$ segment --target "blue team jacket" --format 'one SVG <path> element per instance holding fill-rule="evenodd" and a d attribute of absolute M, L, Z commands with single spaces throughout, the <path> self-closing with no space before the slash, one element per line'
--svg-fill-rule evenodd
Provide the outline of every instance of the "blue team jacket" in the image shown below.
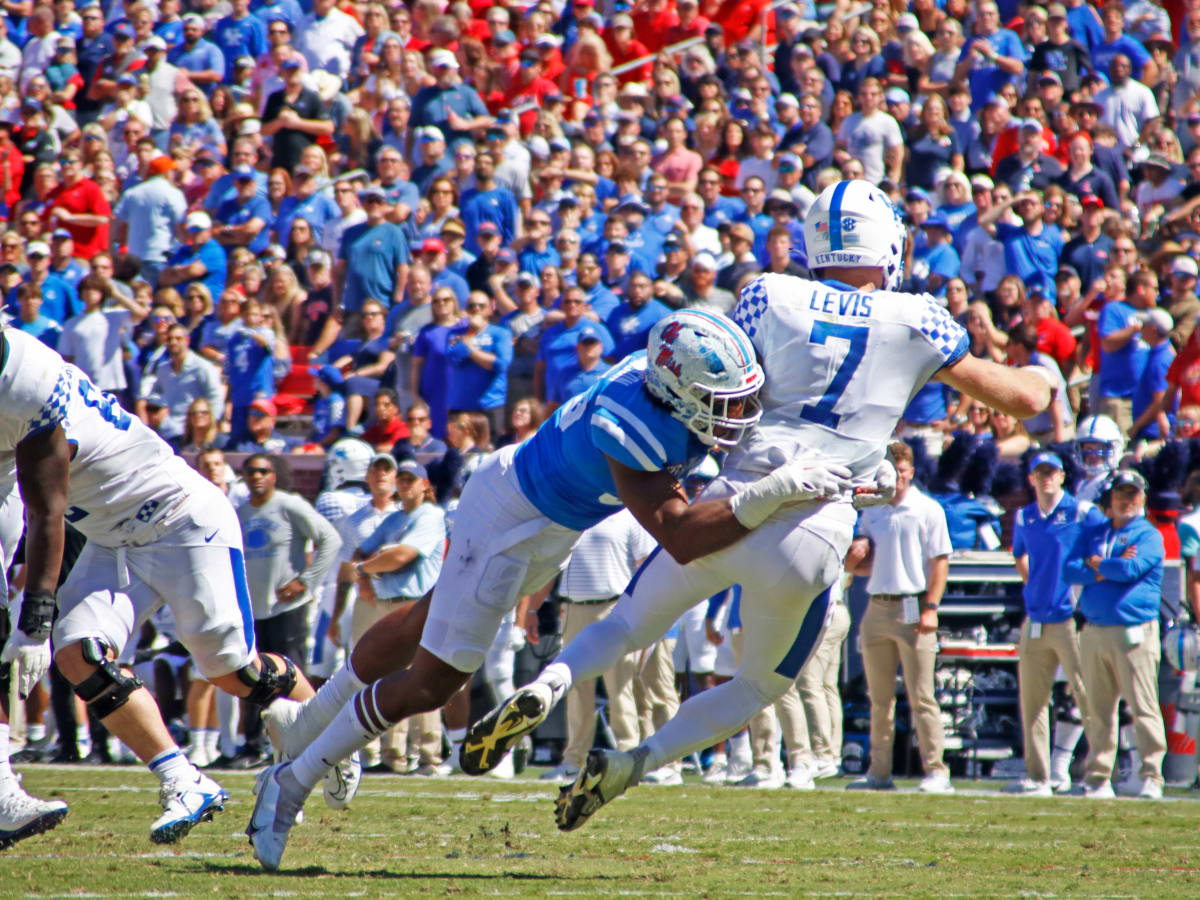
<path fill-rule="evenodd" d="M 1147 519 L 1139 516 L 1121 529 L 1115 531 L 1109 521 L 1083 525 L 1065 564 L 1063 573 L 1069 582 L 1084 585 L 1078 609 L 1090 624 L 1105 626 L 1129 626 L 1142 624 L 1158 617 L 1165 554 L 1161 535 Z M 1103 580 L 1096 580 L 1096 573 L 1084 563 L 1092 555 L 1103 557 L 1098 569 Z M 1129 559 L 1121 559 L 1121 554 L 1131 545 L 1136 545 L 1136 555 Z"/>

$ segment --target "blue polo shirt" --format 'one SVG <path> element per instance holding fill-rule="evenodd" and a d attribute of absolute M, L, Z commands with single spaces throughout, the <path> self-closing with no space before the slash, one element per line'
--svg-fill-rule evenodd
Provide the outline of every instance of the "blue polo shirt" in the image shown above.
<path fill-rule="evenodd" d="M 357 312 L 367 299 L 375 299 L 390 307 L 396 287 L 396 274 L 398 266 L 412 262 L 408 240 L 399 226 L 386 222 L 373 226 L 365 222 L 347 228 L 343 233 L 338 257 L 347 263 L 346 275 L 341 304 L 346 311 Z"/>
<path fill-rule="evenodd" d="M 251 336 L 249 328 L 244 326 L 229 339 L 225 370 L 229 384 L 229 400 L 234 407 L 246 407 L 256 398 L 274 396 L 273 357 L 272 350 L 262 345 Z M 273 337 L 273 333 L 269 326 L 261 326 L 255 330 L 259 335 Z"/>
<path fill-rule="evenodd" d="M 1008 271 L 1028 283 L 1036 275 L 1042 275 L 1044 288 L 1049 295 L 1049 299 L 1056 299 L 1055 279 L 1063 246 L 1062 234 L 1056 226 L 1044 226 L 1039 234 L 1031 235 L 1022 226 L 999 223 L 996 227 L 996 237 L 1003 244 Z"/>
<path fill-rule="evenodd" d="M 713 205 L 705 210 L 703 223 L 709 227 L 716 228 L 725 223 L 743 221 L 746 215 L 745 202 L 735 197 L 718 196 Z"/>
<path fill-rule="evenodd" d="M 1177 354 L 1169 341 L 1164 341 L 1158 345 L 1148 349 L 1145 367 L 1132 395 L 1132 414 L 1135 421 L 1150 406 L 1156 393 L 1166 391 L 1167 385 L 1166 373 Z M 1152 440 L 1169 438 L 1169 435 L 1160 435 L 1157 420 L 1152 420 L 1136 437 Z M 1166 411 L 1169 423 L 1173 426 L 1178 400 L 1175 408 Z"/>
<path fill-rule="evenodd" d="M 1090 625 L 1133 627 L 1157 619 L 1162 598 L 1163 563 L 1165 556 L 1162 535 L 1145 517 L 1137 517 L 1117 531 L 1107 519 L 1085 523 L 1068 555 L 1063 571 L 1069 582 L 1083 585 L 1078 608 Z M 1101 557 L 1097 572 L 1086 566 L 1085 560 L 1094 555 Z M 1131 547 L 1136 548 L 1132 558 L 1124 559 L 1121 555 Z"/>
<path fill-rule="evenodd" d="M 615 348 L 612 354 L 614 359 L 620 359 L 635 351 L 646 349 L 650 330 L 659 320 L 670 314 L 671 310 L 659 301 L 652 298 L 644 306 L 636 310 L 627 302 L 621 304 L 610 314 L 605 323 L 615 342 Z"/>
<path fill-rule="evenodd" d="M 1114 352 L 1108 352 L 1100 348 L 1099 394 L 1103 397 L 1114 397 L 1131 398 L 1145 368 L 1150 349 L 1136 332 L 1122 348 Z M 1098 324 L 1098 335 L 1102 339 L 1130 325 L 1138 310 L 1123 301 L 1111 301 L 1105 305 L 1101 311 Z"/>
<path fill-rule="evenodd" d="M 231 172 L 219 177 L 211 186 L 202 203 L 204 209 L 214 214 L 222 203 L 236 197 L 236 190 L 235 177 Z M 257 195 L 265 199 L 267 198 L 268 173 L 255 170 L 254 176 L 257 187 Z"/>
<path fill-rule="evenodd" d="M 539 343 L 537 360 L 545 363 L 545 375 L 546 397 L 553 397 L 560 394 L 563 376 L 578 359 L 576 348 L 580 337 L 585 334 L 598 336 L 602 343 L 602 356 L 611 357 L 615 348 L 615 342 L 605 326 L 587 319 L 582 319 L 569 329 L 563 321 L 546 328 Z"/>
<path fill-rule="evenodd" d="M 168 260 L 168 266 L 187 266 L 194 262 L 200 262 L 206 267 L 206 274 L 196 281 L 204 282 L 214 300 L 219 297 L 225 286 L 227 261 L 224 249 L 214 240 L 210 240 L 200 245 L 185 245 L 176 250 Z M 182 294 L 186 294 L 186 286 L 191 282 L 182 282 L 174 287 Z"/>
<path fill-rule="evenodd" d="M 479 252 L 477 237 L 479 226 L 486 222 L 490 222 L 496 225 L 501 234 L 503 245 L 508 246 L 515 238 L 519 212 L 517 200 L 509 188 L 499 186 L 487 191 L 470 191 L 460 202 L 461 216 L 466 232 L 466 247 L 473 252 Z"/>
<path fill-rule="evenodd" d="M 197 72 L 212 70 L 224 73 L 226 69 L 226 61 L 223 53 L 216 45 L 209 41 L 201 38 L 191 50 L 182 45 L 168 51 L 168 62 L 186 71 Z"/>
<path fill-rule="evenodd" d="M 531 244 L 523 249 L 518 257 L 520 270 L 532 273 L 539 276 L 544 266 L 561 266 L 561 256 L 553 246 L 547 246 L 546 250 L 540 252 Z"/>
<path fill-rule="evenodd" d="M 418 557 L 397 571 L 371 576 L 377 595 L 383 598 L 403 597 L 408 598 L 419 598 L 432 589 L 441 570 L 446 540 L 445 514 L 435 503 L 423 503 L 410 513 L 402 510 L 390 514 L 359 547 L 369 557 L 385 546 L 404 545 L 416 549 Z"/>
<path fill-rule="evenodd" d="M 298 199 L 282 207 L 278 216 L 274 218 L 273 226 L 279 243 L 286 247 L 289 241 L 291 226 L 295 219 L 302 218 L 308 221 L 313 233 L 315 242 L 320 245 L 323 241 L 324 225 L 340 218 L 341 212 L 332 197 L 326 191 L 318 191 L 306 198 Z"/>
<path fill-rule="evenodd" d="M 269 50 L 264 22 L 255 13 L 249 13 L 245 18 L 235 19 L 230 15 L 219 20 L 212 32 L 217 46 L 223 54 L 226 64 L 224 72 L 227 80 L 233 76 L 233 64 L 238 57 L 248 55 L 257 59 Z"/>
<path fill-rule="evenodd" d="M 497 325 L 489 325 L 474 339 L 479 350 L 494 354 L 496 358 L 491 370 L 485 369 L 470 359 L 470 351 L 461 340 L 469 328 L 465 322 L 450 329 L 447 343 L 446 356 L 448 373 L 447 408 L 457 410 L 488 410 L 504 405 L 507 398 L 507 373 L 513 357 L 513 334 L 508 329 Z"/>
<path fill-rule="evenodd" d="M 42 292 L 42 303 L 40 315 L 61 325 L 68 319 L 80 313 L 83 307 L 74 286 L 52 273 L 48 273 L 41 286 Z M 7 305 L 14 317 L 19 318 L 19 305 L 17 299 L 17 288 L 15 287 L 8 292 Z"/>
<path fill-rule="evenodd" d="M 1062 566 L 1083 525 L 1105 523 L 1105 517 L 1093 504 L 1076 500 L 1071 494 L 1065 492 L 1048 515 L 1043 516 L 1035 500 L 1018 511 L 1014 521 L 1013 554 L 1017 557 L 1028 555 L 1029 578 L 1022 591 L 1029 621 L 1049 624 L 1064 622 L 1072 616 L 1074 609 L 1070 583 L 1062 576 Z"/>
<path fill-rule="evenodd" d="M 559 388 L 562 396 L 549 398 L 558 402 L 565 402 L 572 397 L 583 393 L 589 389 L 596 383 L 611 369 L 610 365 L 601 361 L 593 368 L 585 371 L 577 363 L 566 370 L 560 383 Z"/>
<path fill-rule="evenodd" d="M 247 247 L 252 252 L 256 254 L 265 249 L 270 242 L 269 233 L 272 216 L 269 202 L 256 195 L 247 202 L 236 199 L 223 202 L 216 212 L 214 217 L 217 222 L 226 225 L 241 225 L 255 218 L 259 219 L 265 224 Z"/>

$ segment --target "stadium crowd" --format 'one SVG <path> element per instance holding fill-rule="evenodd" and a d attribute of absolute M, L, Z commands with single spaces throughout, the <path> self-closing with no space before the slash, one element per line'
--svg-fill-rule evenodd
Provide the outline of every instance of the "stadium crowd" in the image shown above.
<path fill-rule="evenodd" d="M 646 340 L 655 321 L 683 306 L 729 312 L 742 288 L 761 272 L 807 275 L 801 223 L 817 192 L 843 178 L 867 178 L 890 196 L 908 226 L 904 290 L 934 293 L 969 331 L 973 355 L 1048 369 L 1057 387 L 1053 409 L 1021 423 L 931 383 L 914 397 L 897 434 L 916 450 L 911 469 L 930 493 L 1002 506 L 1004 546 L 1027 539 L 1021 506 L 1054 510 L 1053 469 L 1067 485 L 1127 464 L 1147 475 L 1137 489 L 1171 556 L 1195 555 L 1195 525 L 1186 527 L 1200 425 L 1200 2 L 1042 3 L 942 0 L 769 4 L 763 0 L 608 0 L 349 2 L 330 0 L 4 1 L 6 37 L 0 40 L 0 277 L 10 324 L 55 348 L 225 488 L 240 510 L 261 647 L 288 653 L 318 679 L 386 607 L 429 591 L 462 483 L 487 451 L 522 439 Z M 781 784 L 779 730 L 796 787 L 838 772 L 841 746 L 837 627 L 788 703 L 714 756 L 713 779 Z M 618 744 L 671 717 L 673 667 L 694 674 L 692 690 L 733 674 L 737 605 L 717 601 L 680 624 L 675 666 L 634 661 L 605 680 Z M 184 694 L 194 761 L 255 767 L 268 759 L 260 727 L 248 716 L 240 748 L 232 704 L 196 680 Z M 1026 639 L 1060 581 L 1091 584 L 1100 563 L 1063 539 L 1063 559 L 1044 567 L 1029 544 Z M 401 730 L 367 764 L 430 774 L 445 770 L 437 717 Z M 1136 706 L 1144 785 L 1155 781 L 1152 703 L 1126 681 L 1097 687 L 1102 652 L 1085 641 L 1080 685 Z M 1080 608 L 1093 636 L 1113 625 L 1157 662 L 1158 604 L 1129 611 L 1112 597 Z M 26 759 L 111 756 L 82 720 L 44 754 L 46 697 L 29 703 Z M 599 615 L 623 586 L 583 565 L 560 585 L 570 632 Z M 485 668 L 498 697 L 512 693 L 512 652 L 538 635 L 533 599 L 520 607 Z M 325 502 L 312 507 L 286 489 L 289 460 L 325 455 Z M 645 541 L 623 522 L 622 546 L 593 552 L 635 570 Z M 937 610 L 923 583 L 872 594 L 923 596 L 921 612 Z M 57 722 L 75 721 L 68 687 L 58 685 Z M 466 711 L 446 709 L 448 737 L 461 741 Z M 551 777 L 574 777 L 581 739 L 572 751 Z M 962 473 L 965 456 L 986 460 L 987 477 Z M 1122 527 L 1141 516 L 1136 501 L 1114 514 Z M 170 649 L 169 622 L 144 651 Z M 1089 763 L 1089 790 L 1098 790 L 1104 762 Z M 1075 439 L 1103 462 L 1073 457 Z M 1031 792 L 1051 777 L 1030 771 Z M 1047 742 L 1046 722 L 1025 736 Z M 891 770 L 867 775 L 884 788 Z M 576 709 L 573 728 L 594 724 Z"/>

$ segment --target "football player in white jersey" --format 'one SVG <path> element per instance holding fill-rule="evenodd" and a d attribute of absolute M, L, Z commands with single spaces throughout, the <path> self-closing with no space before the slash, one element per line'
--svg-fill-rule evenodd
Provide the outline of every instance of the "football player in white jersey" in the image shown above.
<path fill-rule="evenodd" d="M 538 678 L 475 725 L 464 747 L 489 747 L 488 764 L 541 722 L 575 679 L 596 677 L 627 652 L 650 645 L 691 605 L 735 583 L 742 584 L 743 663 L 735 678 L 688 700 L 670 722 L 632 752 L 593 751 L 574 784 L 564 787 L 556 803 L 556 821 L 562 831 L 577 828 L 603 805 L 640 781 L 643 774 L 736 733 L 756 711 L 782 697 L 820 641 L 828 609 L 829 589 L 839 574 L 853 535 L 857 504 L 886 502 L 895 486 L 895 470 L 884 460 L 886 445 L 911 397 L 931 378 L 1023 419 L 1047 407 L 1052 396 L 1045 372 L 1007 368 L 969 355 L 969 337 L 933 296 L 899 293 L 906 235 L 900 216 L 885 194 L 866 181 L 842 181 L 825 189 L 805 219 L 807 259 L 819 281 L 767 273 L 744 288 L 732 315 L 752 340 L 768 379 L 761 396 L 763 415 L 755 430 L 729 454 L 720 476 L 702 495 L 703 501 L 736 495 L 781 459 L 812 450 L 848 467 L 863 487 L 856 495 L 780 507 L 760 521 L 753 510 L 739 510 L 739 519 L 753 531 L 733 545 L 687 563 L 659 551 L 650 556 L 608 618 L 587 627 Z"/>
<path fill-rule="evenodd" d="M 94 386 L 84 373 L 28 335 L 6 327 L 0 333 L 0 471 L 14 468 L 27 510 L 27 583 L 13 641 L 19 653 L 45 647 L 52 628 L 57 666 L 100 721 L 138 755 L 160 779 L 162 815 L 151 825 L 150 839 L 160 844 L 177 841 L 223 806 L 228 794 L 194 767 L 170 737 L 151 693 L 116 659 L 143 622 L 165 603 L 172 609 L 180 638 L 204 678 L 231 693 L 264 706 L 280 696 L 309 697 L 313 690 L 289 659 L 256 653 L 251 609 L 242 559 L 242 539 L 235 512 L 218 488 L 193 470 L 156 435 Z M 64 518 L 89 539 L 63 586 L 55 592 L 62 554 Z"/>
<path fill-rule="evenodd" d="M 1125 440 L 1117 423 L 1106 415 L 1092 415 L 1082 420 L 1076 432 L 1075 445 L 1078 458 L 1087 476 L 1076 488 L 1074 492 L 1076 499 L 1093 503 L 1097 502 L 1110 475 L 1120 464 L 1125 445 Z"/>
<path fill-rule="evenodd" d="M 504 619 L 521 596 L 538 591 L 555 576 L 583 531 L 627 505 L 652 536 L 683 560 L 734 543 L 749 531 L 745 523 L 797 498 L 837 494 L 849 486 L 847 468 L 797 459 L 770 465 L 740 493 L 689 506 L 678 479 L 715 445 L 732 446 L 758 418 L 757 398 L 763 377 L 746 334 L 724 316 L 686 308 L 661 319 L 651 331 L 648 351 L 631 354 L 588 390 L 567 402 L 528 440 L 489 455 L 465 485 L 445 563 L 431 597 L 379 621 L 361 637 L 348 662 L 299 713 L 295 704 L 274 704 L 297 713 L 281 738 L 287 756 L 294 742 L 305 748 L 293 761 L 269 768 L 259 776 L 258 798 L 247 830 L 257 859 L 269 870 L 279 866 L 296 813 L 323 773 L 399 720 L 444 705 L 480 666 Z"/>

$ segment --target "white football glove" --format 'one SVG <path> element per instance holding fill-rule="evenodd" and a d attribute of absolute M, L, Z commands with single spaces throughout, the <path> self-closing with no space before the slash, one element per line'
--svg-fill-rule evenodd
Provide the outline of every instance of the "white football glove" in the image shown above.
<path fill-rule="evenodd" d="M 851 488 L 851 470 L 835 463 L 802 457 L 782 465 L 766 476 L 745 486 L 729 499 L 733 514 L 748 530 L 758 527 L 784 503 L 798 502 L 834 498 Z"/>
<path fill-rule="evenodd" d="M 18 694 L 22 700 L 26 699 L 50 668 L 52 658 L 49 640 L 35 641 L 18 630 L 14 629 L 0 654 L 0 663 L 15 663 L 18 667 Z"/>
<path fill-rule="evenodd" d="M 856 488 L 851 502 L 856 510 L 860 510 L 870 507 L 889 504 L 894 498 L 897 486 L 897 472 L 890 460 L 882 460 L 873 474 L 874 484 Z"/>

